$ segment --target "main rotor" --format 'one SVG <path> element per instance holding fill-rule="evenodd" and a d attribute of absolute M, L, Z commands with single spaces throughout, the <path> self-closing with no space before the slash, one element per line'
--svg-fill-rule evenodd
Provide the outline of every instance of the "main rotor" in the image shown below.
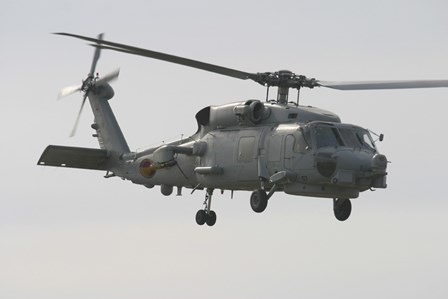
<path fill-rule="evenodd" d="M 293 88 L 299 90 L 304 87 L 310 88 L 319 87 L 324 87 L 341 90 L 364 90 L 387 89 L 429 88 L 442 87 L 448 87 L 448 80 L 415 80 L 393 81 L 356 81 L 352 82 L 330 81 L 323 81 L 301 75 L 297 75 L 290 71 L 286 70 L 282 70 L 275 72 L 271 72 L 251 73 L 220 66 L 173 55 L 104 40 L 100 38 L 97 39 L 68 33 L 56 33 L 54 34 L 73 37 L 85 40 L 92 43 L 90 45 L 100 49 L 112 50 L 134 55 L 142 56 L 165 61 L 191 67 L 239 79 L 245 80 L 250 79 L 264 86 L 269 90 L 270 87 L 278 87 L 277 100 L 278 104 L 286 105 L 288 102 L 289 89 Z"/>

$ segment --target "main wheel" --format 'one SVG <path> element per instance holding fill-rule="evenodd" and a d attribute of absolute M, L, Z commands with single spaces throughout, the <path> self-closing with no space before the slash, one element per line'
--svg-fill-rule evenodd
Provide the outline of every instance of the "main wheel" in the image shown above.
<path fill-rule="evenodd" d="M 266 208 L 267 207 L 268 199 L 266 192 L 263 190 L 259 189 L 254 191 L 253 191 L 250 198 L 250 203 L 251 207 L 254 212 L 259 213 L 263 212 Z"/>
<path fill-rule="evenodd" d="M 196 221 L 198 225 L 202 225 L 206 222 L 207 218 L 208 215 L 206 214 L 205 210 L 199 210 L 196 214 Z"/>
<path fill-rule="evenodd" d="M 208 226 L 212 226 L 216 223 L 217 217 L 216 213 L 214 211 L 210 211 L 208 215 L 207 214 L 206 223 Z"/>
<path fill-rule="evenodd" d="M 348 219 L 351 213 L 352 208 L 351 201 L 348 199 L 338 199 L 334 201 L 334 208 L 333 208 L 336 219 L 340 221 L 344 221 Z"/>

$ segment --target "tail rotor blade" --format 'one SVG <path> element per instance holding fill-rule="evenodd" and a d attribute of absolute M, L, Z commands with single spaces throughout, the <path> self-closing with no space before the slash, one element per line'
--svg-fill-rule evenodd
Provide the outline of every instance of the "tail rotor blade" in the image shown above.
<path fill-rule="evenodd" d="M 64 88 L 60 91 L 58 95 L 58 99 L 62 99 L 61 98 L 72 94 L 77 92 L 81 91 L 82 85 L 72 85 L 74 86 L 69 86 Z"/>
<path fill-rule="evenodd" d="M 107 82 L 110 82 L 117 79 L 119 75 L 120 70 L 118 69 L 114 71 L 97 80 L 95 84 L 100 85 Z"/>
<path fill-rule="evenodd" d="M 89 75 L 94 76 L 95 71 L 97 63 L 100 57 L 101 50 L 98 46 L 95 50 L 93 59 L 91 67 L 89 74 Z M 99 41 L 103 40 L 104 33 L 101 33 L 97 36 Z"/>
<path fill-rule="evenodd" d="M 85 103 L 87 98 L 87 94 L 89 93 L 85 93 L 85 95 L 84 95 L 80 109 L 77 115 L 77 117 L 73 128 L 70 134 L 70 137 L 73 137 L 76 133 L 77 128 L 79 123 L 81 114 Z"/>
<path fill-rule="evenodd" d="M 86 78 L 81 85 L 72 86 L 66 87 L 61 90 L 58 95 L 58 99 L 65 96 L 69 95 L 78 91 L 83 91 L 84 93 L 82 101 L 81 106 L 78 113 L 72 130 L 69 137 L 73 137 L 76 133 L 77 128 L 80 121 L 81 114 L 87 98 L 90 91 L 96 85 L 100 85 L 114 80 L 118 78 L 119 74 L 119 69 L 116 70 L 99 79 L 95 76 L 95 72 L 98 61 L 100 57 L 101 51 L 101 45 L 103 41 L 104 33 L 100 33 L 97 37 L 98 38 L 93 40 L 95 48 L 92 62 L 89 73 Z"/>

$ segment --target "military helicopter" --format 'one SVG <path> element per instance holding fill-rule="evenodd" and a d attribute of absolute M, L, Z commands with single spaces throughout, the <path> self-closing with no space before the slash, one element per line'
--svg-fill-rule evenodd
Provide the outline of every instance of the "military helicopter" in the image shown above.
<path fill-rule="evenodd" d="M 71 135 L 74 135 L 79 122 L 79 118 L 87 98 L 94 114 L 94 121 L 91 127 L 99 143 L 99 149 L 49 145 L 42 154 L 37 165 L 99 170 L 106 171 L 105 178 L 118 177 L 149 188 L 159 185 L 162 194 L 169 197 L 176 186 L 178 196 L 185 187 L 194 191 L 205 190 L 204 208 L 196 213 L 196 224 L 212 226 L 216 223 L 217 215 L 211 208 L 213 190 L 239 191 L 251 191 L 250 206 L 254 212 L 261 213 L 266 209 L 269 199 L 277 192 L 300 196 L 319 197 L 332 199 L 335 218 L 342 222 L 349 218 L 352 208 L 350 199 L 358 198 L 360 192 L 387 187 L 386 181 L 388 160 L 385 155 L 379 153 L 375 141 L 383 141 L 383 134 L 378 135 L 360 126 L 345 123 L 334 113 L 313 107 L 299 105 L 299 101 L 289 102 L 289 89 L 324 87 L 341 90 L 395 89 L 448 87 L 448 80 L 329 82 L 314 79 L 285 70 L 274 72 L 250 73 L 203 62 L 104 40 L 102 33 L 95 38 L 66 33 L 54 33 L 89 41 L 95 48 L 93 61 L 87 77 L 80 85 L 62 89 L 60 97 L 79 91 L 83 92 L 82 103 Z M 222 105 L 205 107 L 196 114 L 197 132 L 186 138 L 137 152 L 131 151 L 108 102 L 114 95 L 114 91 L 108 82 L 118 78 L 118 70 L 101 78 L 94 75 L 101 50 L 110 50 L 157 59 L 244 80 L 252 80 L 267 88 L 266 101 L 251 99 Z M 269 100 L 269 87 L 277 87 L 277 100 Z"/>

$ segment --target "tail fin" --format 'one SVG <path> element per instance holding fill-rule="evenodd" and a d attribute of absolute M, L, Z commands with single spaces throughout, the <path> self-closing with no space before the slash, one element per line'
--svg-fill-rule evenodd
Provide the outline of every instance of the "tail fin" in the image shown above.
<path fill-rule="evenodd" d="M 104 83 L 99 80 L 90 91 L 88 95 L 89 100 L 95 119 L 92 128 L 96 130 L 95 136 L 97 137 L 101 148 L 106 150 L 118 156 L 130 152 L 128 145 L 120 128 L 108 101 L 114 96 L 114 92 L 111 86 L 105 82 Z"/>

